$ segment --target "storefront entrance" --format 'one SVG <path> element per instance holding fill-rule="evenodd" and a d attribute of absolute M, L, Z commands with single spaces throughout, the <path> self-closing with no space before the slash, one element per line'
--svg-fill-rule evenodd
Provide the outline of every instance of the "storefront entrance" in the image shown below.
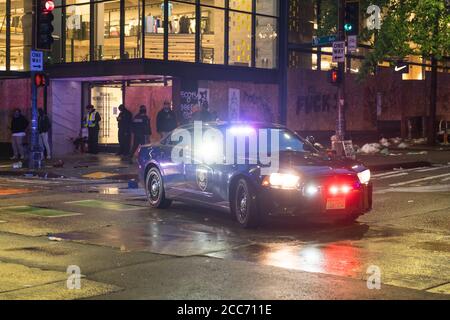
<path fill-rule="evenodd" d="M 99 140 L 99 144 L 118 144 L 118 129 L 117 118 L 119 111 L 118 106 L 123 103 L 123 92 L 122 85 L 94 85 L 91 89 L 91 103 L 99 113 L 102 119 L 100 127 Z"/>
<path fill-rule="evenodd" d="M 118 126 L 117 119 L 119 112 L 118 108 L 122 103 L 133 115 L 136 115 L 141 105 L 145 106 L 147 111 L 147 115 L 150 119 L 152 133 L 151 140 L 156 142 L 159 138 L 156 129 L 156 120 L 157 114 L 162 108 L 164 101 L 172 102 L 172 79 L 159 77 L 155 77 L 144 79 L 128 79 L 124 81 L 118 81 L 114 80 L 90 82 L 87 86 L 89 89 L 87 102 L 91 103 L 99 113 L 102 118 L 100 125 L 99 139 L 100 149 L 103 151 L 114 151 L 118 144 Z"/>

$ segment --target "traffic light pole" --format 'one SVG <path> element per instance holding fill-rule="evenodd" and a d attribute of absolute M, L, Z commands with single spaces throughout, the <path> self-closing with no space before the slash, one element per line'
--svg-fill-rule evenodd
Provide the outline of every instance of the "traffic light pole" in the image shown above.
<path fill-rule="evenodd" d="M 31 132 L 31 144 L 29 162 L 29 169 L 42 169 L 42 158 L 43 160 L 42 151 L 39 141 L 38 122 L 38 109 L 37 96 L 38 90 L 37 86 L 35 82 L 35 77 L 36 73 L 31 71 L 31 80 L 32 100 L 31 109 L 32 109 Z"/>
<path fill-rule="evenodd" d="M 337 113 L 336 131 L 336 135 L 339 141 L 343 141 L 345 138 L 346 125 L 345 112 L 345 62 L 338 62 L 338 71 L 342 78 L 338 85 L 337 103 L 338 109 L 337 107 L 338 115 Z M 338 0 L 338 41 L 345 41 L 345 32 L 344 28 L 345 20 L 345 0 Z"/>

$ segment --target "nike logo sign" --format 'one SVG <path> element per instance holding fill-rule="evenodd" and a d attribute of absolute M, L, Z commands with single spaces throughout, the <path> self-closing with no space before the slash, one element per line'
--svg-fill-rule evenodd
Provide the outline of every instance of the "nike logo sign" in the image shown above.
<path fill-rule="evenodd" d="M 408 66 L 406 65 L 400 67 L 396 66 L 395 67 L 395 71 L 401 71 L 401 70 L 406 68 Z"/>

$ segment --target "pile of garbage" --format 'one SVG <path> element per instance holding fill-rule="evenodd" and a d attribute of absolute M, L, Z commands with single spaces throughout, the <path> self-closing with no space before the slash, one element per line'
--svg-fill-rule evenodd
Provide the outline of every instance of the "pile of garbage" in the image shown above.
<path fill-rule="evenodd" d="M 361 148 L 357 148 L 357 153 L 362 154 L 374 154 L 397 155 L 401 155 L 399 154 L 390 153 L 389 148 L 401 149 L 405 149 L 413 145 L 417 145 L 426 144 L 427 140 L 426 138 L 413 139 L 409 140 L 403 139 L 399 137 L 393 138 L 381 138 L 379 142 L 375 143 L 368 143 L 364 144 Z"/>

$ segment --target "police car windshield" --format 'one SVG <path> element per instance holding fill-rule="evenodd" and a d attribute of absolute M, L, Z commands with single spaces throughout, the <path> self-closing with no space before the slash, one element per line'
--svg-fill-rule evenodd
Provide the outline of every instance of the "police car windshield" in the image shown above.
<path fill-rule="evenodd" d="M 279 132 L 279 151 L 283 151 L 306 152 L 311 152 L 315 153 L 318 151 L 309 143 L 301 139 L 296 135 L 289 131 L 281 129 Z"/>

